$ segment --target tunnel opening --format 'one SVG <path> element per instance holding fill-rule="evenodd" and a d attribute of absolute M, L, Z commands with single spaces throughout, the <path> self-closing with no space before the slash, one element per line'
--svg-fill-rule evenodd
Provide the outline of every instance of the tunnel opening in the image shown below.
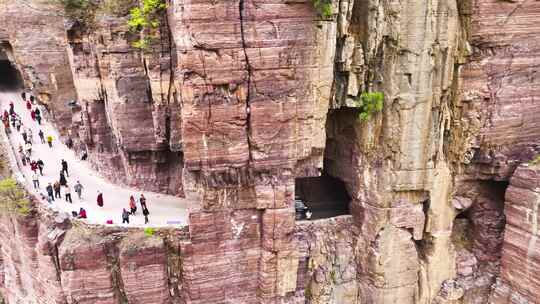
<path fill-rule="evenodd" d="M 18 90 L 23 88 L 23 81 L 20 73 L 14 64 L 10 60 L 8 54 L 11 48 L 10 48 L 9 44 L 3 43 L 0 46 L 0 91 L 13 91 Z"/>
<path fill-rule="evenodd" d="M 483 294 L 486 298 L 500 271 L 500 262 L 504 237 L 506 221 L 504 212 L 505 196 L 508 185 L 508 181 L 486 180 L 476 180 L 461 183 L 458 193 L 454 198 L 461 201 L 470 200 L 469 204 L 457 204 L 460 208 L 453 221 L 451 240 L 456 252 L 456 266 L 457 278 L 463 282 L 472 280 L 476 282 L 465 289 L 464 299 L 473 298 Z"/>
<path fill-rule="evenodd" d="M 297 220 L 307 219 L 305 212 L 310 211 L 312 220 L 318 219 L 329 218 L 337 216 L 349 214 L 349 204 L 351 199 L 348 193 L 344 182 L 338 178 L 333 177 L 324 172 L 318 177 L 304 177 L 295 179 L 295 204 Z M 300 203 L 305 205 L 306 209 L 302 212 L 302 206 L 299 206 Z"/>

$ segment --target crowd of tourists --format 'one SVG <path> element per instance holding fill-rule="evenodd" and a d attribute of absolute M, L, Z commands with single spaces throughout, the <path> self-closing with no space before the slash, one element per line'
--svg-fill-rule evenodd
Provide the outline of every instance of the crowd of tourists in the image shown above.
<path fill-rule="evenodd" d="M 62 199 L 62 194 L 67 203 L 73 203 L 72 190 L 77 194 L 77 198 L 79 202 L 84 203 L 83 192 L 85 188 L 78 179 L 73 185 L 67 180 L 70 178 L 68 162 L 62 159 L 59 165 L 60 170 L 57 178 L 44 175 L 45 162 L 32 149 L 33 145 L 45 144 L 52 149 L 54 139 L 51 134 L 45 134 L 41 128 L 43 119 L 42 112 L 37 104 L 34 96 L 23 92 L 21 96 L 28 113 L 16 113 L 14 102 L 9 102 L 9 109 L 4 110 L 2 117 L 5 132 L 9 137 L 20 136 L 22 140 L 18 146 L 17 153 L 23 168 L 29 168 L 32 184 L 35 190 L 40 194 L 41 198 L 49 203 Z M 144 217 L 146 225 L 149 221 L 149 212 L 144 194 L 140 194 L 138 200 L 131 194 L 126 208 L 121 211 L 122 223 L 129 223 L 131 216 L 136 216 L 139 209 Z M 38 129 L 39 142 L 34 140 L 32 126 L 25 126 L 22 121 L 21 115 L 30 115 L 31 121 Z M 77 210 L 72 210 L 72 216 L 85 219 L 89 216 L 85 208 L 81 207 Z M 96 200 L 97 206 L 104 207 L 104 195 L 101 191 L 97 191 Z M 66 145 L 69 149 L 73 149 L 73 141 L 70 136 L 66 141 Z M 86 160 L 88 156 L 87 151 L 82 152 L 81 160 Z M 107 219 L 106 224 L 113 224 L 113 219 Z M 43 183 L 44 178 L 47 178 L 47 182 Z M 41 192 L 44 185 L 44 192 Z"/>

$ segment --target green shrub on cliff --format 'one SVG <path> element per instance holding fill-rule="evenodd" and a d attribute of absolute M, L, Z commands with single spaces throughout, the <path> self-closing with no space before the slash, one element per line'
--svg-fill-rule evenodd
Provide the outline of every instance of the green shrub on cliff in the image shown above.
<path fill-rule="evenodd" d="M 128 22 L 129 29 L 133 32 L 140 32 L 144 37 L 133 43 L 133 46 L 140 49 L 147 49 L 149 46 L 152 39 L 155 38 L 155 31 L 160 25 L 160 16 L 167 6 L 163 0 L 142 0 L 141 6 L 130 9 L 130 16 Z"/>
<path fill-rule="evenodd" d="M 30 201 L 27 199 L 26 194 L 23 188 L 18 185 L 15 179 L 11 178 L 6 178 L 0 181 L 0 210 L 4 212 L 10 213 L 14 213 L 24 215 L 30 213 L 31 209 Z"/>
<path fill-rule="evenodd" d="M 529 160 L 529 164 L 533 165 L 540 164 L 540 154 L 539 154 L 530 161 Z"/>
<path fill-rule="evenodd" d="M 330 0 L 313 0 L 313 5 L 314 7 L 317 11 L 320 16 L 324 19 L 328 19 L 333 16 L 331 15 L 333 14 L 332 9 L 332 1 Z"/>
<path fill-rule="evenodd" d="M 146 227 L 145 229 L 144 227 L 144 231 L 145 235 L 149 236 L 153 236 L 155 233 L 155 232 L 154 228 L 150 227 Z"/>
<path fill-rule="evenodd" d="M 79 21 L 82 25 L 87 26 L 92 23 L 94 17 L 94 13 L 96 5 L 93 1 L 89 0 L 53 0 L 55 2 L 63 7 L 66 17 Z"/>
<path fill-rule="evenodd" d="M 362 121 L 367 121 L 371 118 L 374 113 L 382 111 L 384 103 L 384 94 L 381 92 L 363 92 L 356 101 L 357 105 L 360 109 L 359 118 Z"/>

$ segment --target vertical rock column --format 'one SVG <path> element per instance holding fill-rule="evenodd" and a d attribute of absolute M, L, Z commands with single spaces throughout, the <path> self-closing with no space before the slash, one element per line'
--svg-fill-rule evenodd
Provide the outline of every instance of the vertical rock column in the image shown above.
<path fill-rule="evenodd" d="M 457 92 L 457 68 L 463 59 L 462 55 L 465 45 L 463 31 L 456 1 L 400 1 L 340 1 L 337 12 L 335 75 L 332 109 L 327 126 L 329 140 L 325 156 L 329 159 L 327 170 L 330 174 L 345 181 L 352 198 L 351 211 L 366 243 L 371 245 L 359 249 L 358 254 L 363 262 L 359 264 L 361 293 L 367 303 L 429 303 L 436 297 L 443 282 L 455 276 L 454 255 L 450 241 L 454 211 L 450 203 L 452 188 L 452 166 L 444 146 L 453 113 L 450 108 L 453 97 Z M 382 113 L 374 113 L 366 122 L 358 119 L 360 111 L 357 104 L 362 92 L 383 92 L 385 97 Z M 394 260 L 405 261 L 399 265 L 392 264 Z"/>
<path fill-rule="evenodd" d="M 190 214 L 190 227 L 191 242 L 184 247 L 191 257 L 183 264 L 186 283 L 186 298 L 195 303 L 205 303 L 199 292 L 205 289 L 205 299 L 251 303 L 272 303 L 296 289 L 296 274 L 298 257 L 293 235 L 295 225 L 293 203 L 295 174 L 304 175 L 317 174 L 322 164 L 322 153 L 324 146 L 324 125 L 328 99 L 320 98 L 316 89 L 320 78 L 314 33 L 315 25 L 312 4 L 308 2 L 295 2 L 238 0 L 233 2 L 197 1 L 173 1 L 169 9 L 171 28 L 178 53 L 178 68 L 175 79 L 182 104 L 182 134 L 186 169 L 194 173 L 203 193 L 202 211 Z M 201 261 L 216 270 L 212 279 L 199 271 Z M 325 66 L 331 73 L 324 75 L 327 91 L 332 70 Z"/>

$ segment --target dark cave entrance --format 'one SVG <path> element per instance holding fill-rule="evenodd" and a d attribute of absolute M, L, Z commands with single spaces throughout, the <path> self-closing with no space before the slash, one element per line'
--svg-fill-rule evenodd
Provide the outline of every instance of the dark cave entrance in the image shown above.
<path fill-rule="evenodd" d="M 8 53 L 11 49 L 10 45 L 3 42 L 0 46 L 0 91 L 13 91 L 18 90 L 23 88 L 23 83 L 21 75 L 14 64 L 9 60 Z"/>
<path fill-rule="evenodd" d="M 336 216 L 350 214 L 349 209 L 349 204 L 351 200 L 349 196 L 344 182 L 323 172 L 322 176 L 316 177 L 295 178 L 295 204 L 297 220 L 307 219 L 299 209 L 298 202 L 301 201 L 309 210 L 312 214 L 311 219 L 331 218 Z"/>
<path fill-rule="evenodd" d="M 465 249 L 474 254 L 481 268 L 492 263 L 497 263 L 500 258 L 503 243 L 506 220 L 504 213 L 505 194 L 509 183 L 506 181 L 484 180 L 486 181 L 476 181 L 467 186 L 468 197 L 472 200 L 471 206 L 457 215 L 454 220 L 452 236 L 452 241 L 458 250 Z"/>

